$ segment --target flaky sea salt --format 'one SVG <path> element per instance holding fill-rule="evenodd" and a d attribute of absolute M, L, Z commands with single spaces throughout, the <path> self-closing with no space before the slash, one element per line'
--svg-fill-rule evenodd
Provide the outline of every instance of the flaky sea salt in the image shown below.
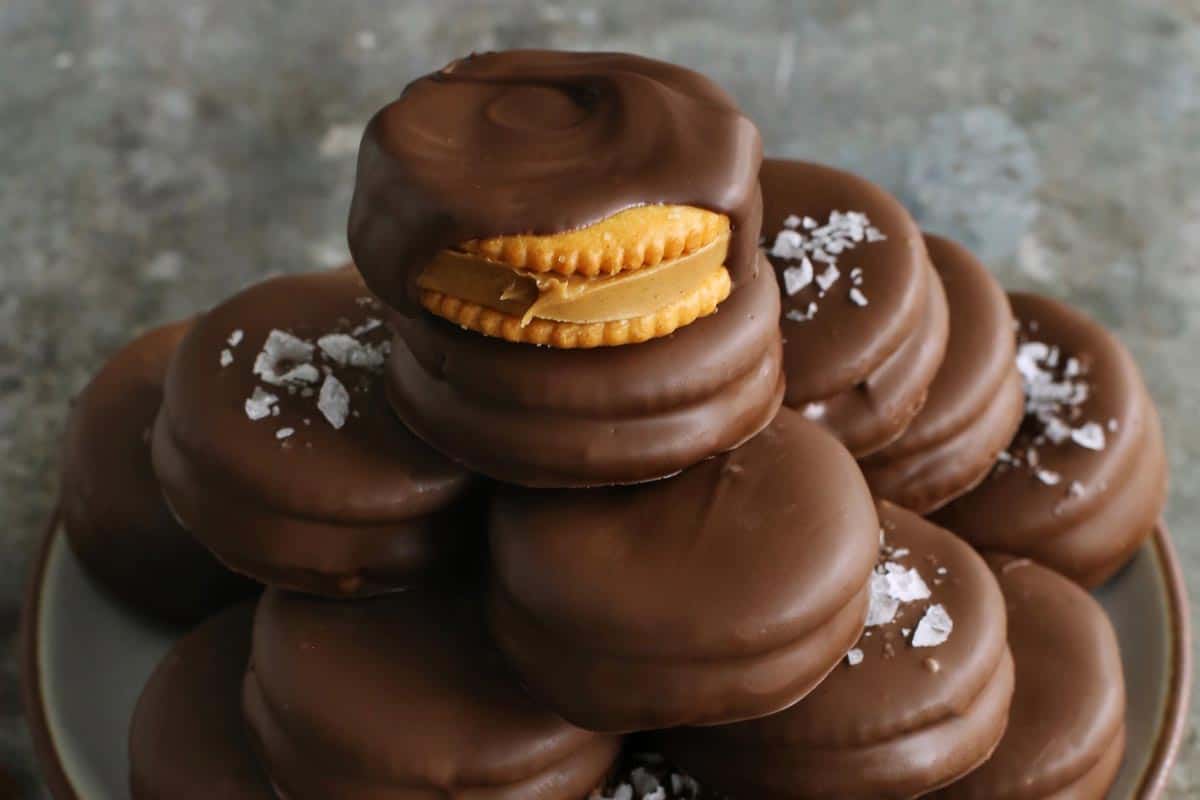
<path fill-rule="evenodd" d="M 936 647 L 947 641 L 953 629 L 953 621 L 942 604 L 931 605 L 918 624 L 910 642 L 913 647 Z"/>
<path fill-rule="evenodd" d="M 221 351 L 219 358 L 219 363 L 223 368 L 228 366 L 233 363 L 234 358 L 232 352 L 226 348 Z"/>
<path fill-rule="evenodd" d="M 345 387 L 334 375 L 327 375 L 320 389 L 318 400 L 318 408 L 326 419 L 336 430 L 344 426 L 349 413 L 350 397 Z"/>
<path fill-rule="evenodd" d="M 810 320 L 817 314 L 817 304 L 811 301 L 804 312 L 797 309 L 789 309 L 785 314 L 785 318 L 790 321 L 797 322 L 805 322 Z"/>
<path fill-rule="evenodd" d="M 853 667 L 861 664 L 864 659 L 864 652 L 859 648 L 853 648 L 847 652 L 846 657 L 849 666 Z"/>
<path fill-rule="evenodd" d="M 250 419 L 256 421 L 272 415 L 272 409 L 278 401 L 278 396 L 265 391 L 260 387 L 255 387 L 251 397 L 246 399 L 244 405 L 245 412 Z"/>
<path fill-rule="evenodd" d="M 830 263 L 821 273 L 816 276 L 816 281 L 821 291 L 826 293 L 840 277 L 840 272 L 835 264 Z"/>
<path fill-rule="evenodd" d="M 351 331 L 351 335 L 358 337 L 370 332 L 374 330 L 382 325 L 382 321 L 377 318 L 367 318 L 363 323 L 356 327 Z"/>
<path fill-rule="evenodd" d="M 777 234 L 771 250 L 771 255 L 780 258 L 789 260 L 803 257 L 805 253 L 804 244 L 804 236 L 796 230 L 784 229 Z"/>
<path fill-rule="evenodd" d="M 882 577 L 887 585 L 888 594 L 905 603 L 928 598 L 931 592 L 916 568 L 906 568 L 898 564 L 889 562 L 885 564 L 885 571 Z"/>
<path fill-rule="evenodd" d="M 1042 484 L 1049 486 L 1054 486 L 1061 482 L 1061 474 L 1049 469 L 1042 468 L 1035 471 L 1035 476 Z"/>
<path fill-rule="evenodd" d="M 295 429 L 290 427 L 284 427 L 277 430 L 275 435 L 277 439 L 282 440 L 291 436 L 295 433 Z"/>
<path fill-rule="evenodd" d="M 786 268 L 783 272 L 785 291 L 789 296 L 794 295 L 812 283 L 814 275 L 814 271 L 810 260 L 805 256 L 801 261 L 800 265 Z"/>
<path fill-rule="evenodd" d="M 658 779 L 651 773 L 643 767 L 638 767 L 633 769 L 630 775 L 631 781 L 636 792 L 648 800 L 653 795 L 657 793 L 661 794 L 661 788 Z"/>
<path fill-rule="evenodd" d="M 1072 430 L 1070 436 L 1074 443 L 1087 449 L 1099 451 L 1105 449 L 1106 439 L 1104 430 L 1097 422 L 1088 422 L 1081 426 Z"/>
<path fill-rule="evenodd" d="M 231 332 L 226 342 L 232 347 L 236 347 L 244 340 L 244 331 L 241 329 L 236 329 Z"/>
<path fill-rule="evenodd" d="M 274 329 L 269 334 L 253 365 L 253 371 L 263 382 L 278 386 L 299 383 L 313 383 L 319 379 L 320 373 L 311 363 L 315 346 L 284 331 Z"/>
<path fill-rule="evenodd" d="M 785 290 L 790 297 L 815 282 L 822 298 L 838 282 L 842 274 L 838 264 L 839 257 L 861 244 L 882 241 L 888 238 L 871 224 L 867 216 L 860 212 L 847 212 L 833 211 L 824 225 L 809 217 L 800 218 L 789 214 L 784 226 L 776 235 L 769 251 L 773 257 L 787 261 L 800 261 L 799 265 L 786 267 L 783 272 Z M 811 320 L 815 310 L 811 310 L 804 312 L 786 313 L 785 318 L 796 323 Z M 856 289 L 848 294 L 850 301 L 860 307 L 867 305 L 867 297 Z M 856 266 L 849 277 L 856 288 L 862 284 L 862 269 Z M 819 262 L 825 266 L 817 273 L 813 262 Z"/>

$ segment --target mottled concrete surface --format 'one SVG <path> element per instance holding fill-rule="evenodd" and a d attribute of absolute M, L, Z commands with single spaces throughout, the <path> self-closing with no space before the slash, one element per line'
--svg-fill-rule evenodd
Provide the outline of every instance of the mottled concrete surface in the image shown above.
<path fill-rule="evenodd" d="M 1056 0 L 817 2 L 687 0 L 598 3 L 322 0 L 4 0 L 0 5 L 0 506 L 5 524 L 0 530 L 0 758 L 34 786 L 16 687 L 13 646 L 18 598 L 35 538 L 54 501 L 57 444 L 70 397 L 106 355 L 140 328 L 205 307 L 257 276 L 333 264 L 346 257 L 343 233 L 358 134 L 367 116 L 413 77 L 471 49 L 535 46 L 623 49 L 670 59 L 710 72 L 734 92 L 763 129 L 769 152 L 815 158 L 858 170 L 896 190 L 927 227 L 961 238 L 988 259 L 1007 284 L 1067 297 L 1118 329 L 1140 360 L 1168 427 L 1174 476 L 1169 515 L 1190 576 L 1200 572 L 1200 270 L 1200 0 Z M 1172 789 L 1175 797 L 1200 797 L 1200 754 L 1193 729 Z"/>

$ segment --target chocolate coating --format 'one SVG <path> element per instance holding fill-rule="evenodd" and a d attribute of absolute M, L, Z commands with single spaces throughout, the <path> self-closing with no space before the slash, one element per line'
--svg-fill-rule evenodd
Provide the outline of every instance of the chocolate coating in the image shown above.
<path fill-rule="evenodd" d="M 390 411 L 379 376 L 351 366 L 333 366 L 331 371 L 349 391 L 351 413 L 337 430 L 318 409 L 317 382 L 308 387 L 310 395 L 260 383 L 251 366 L 272 329 L 283 329 L 305 339 L 352 330 L 379 313 L 352 269 L 273 278 L 247 289 L 199 318 L 179 347 L 167 374 L 164 404 L 154 429 L 153 460 L 165 494 L 181 521 L 229 566 L 268 583 L 321 594 L 358 595 L 398 588 L 421 578 L 427 571 L 457 564 L 463 550 L 480 539 L 482 532 L 470 475 L 410 434 Z M 277 395 L 280 414 L 252 421 L 243 406 L 257 386 Z M 367 342 L 386 342 L 391 334 L 383 324 L 361 336 Z M 242 342 L 231 349 L 227 341 L 233 331 L 243 331 Z M 223 367 L 218 354 L 229 347 L 233 362 Z M 285 427 L 295 432 L 282 440 L 276 434 Z"/>
<path fill-rule="evenodd" d="M 982 767 L 937 796 L 967 800 L 1037 800 L 1044 798 L 1069 798 L 1073 800 L 1101 800 L 1116 778 L 1124 748 L 1125 685 L 1116 635 L 1104 611 L 1089 594 L 1066 579 L 1025 559 L 990 555 L 989 560 L 998 578 L 1008 607 L 1008 639 L 1016 665 L 1016 687 L 1007 732 L 992 757 Z"/>
<path fill-rule="evenodd" d="M 788 311 L 804 312 L 809 303 L 819 299 L 816 283 L 791 296 L 783 295 L 784 368 L 788 378 L 786 404 L 797 409 L 847 391 L 868 379 L 920 326 L 929 294 L 929 260 L 919 228 L 901 204 L 881 187 L 847 172 L 807 162 L 767 158 L 760 173 L 764 204 L 763 233 L 770 247 L 788 215 L 809 216 L 823 223 L 832 211 L 862 211 L 887 239 L 858 246 L 843 257 L 843 267 L 859 267 L 862 271 L 862 289 L 870 303 L 861 308 L 842 295 L 849 287 L 841 282 L 829 296 L 821 300 L 817 315 L 804 323 L 785 319 Z M 772 259 L 781 276 L 788 263 Z"/>
<path fill-rule="evenodd" d="M 589 486 L 647 481 L 675 473 L 715 453 L 734 448 L 766 426 L 781 405 L 783 390 L 777 292 L 773 271 L 765 268 L 720 306 L 717 312 L 667 336 L 636 345 L 580 351 L 537 348 L 469 334 L 433 317 L 394 317 L 397 335 L 387 369 L 389 400 L 404 423 L 429 443 L 473 469 L 502 481 L 532 486 Z"/>
<path fill-rule="evenodd" d="M 491 537 L 494 577 L 491 595 L 491 624 L 498 643 L 531 688 L 567 719 L 593 730 L 628 731 L 688 724 L 714 724 L 763 715 L 784 708 L 809 692 L 837 662 L 860 633 L 866 610 L 866 582 L 875 560 L 879 525 L 864 482 L 850 455 L 829 434 L 790 410 L 782 410 L 767 429 L 738 449 L 703 462 L 670 479 L 634 487 L 545 492 L 503 489 L 493 503 Z"/>
<path fill-rule="evenodd" d="M 252 661 L 244 683 L 244 707 L 251 732 L 279 794 L 294 800 L 357 800 L 361 798 L 468 797 L 483 800 L 578 800 L 600 785 L 618 755 L 619 739 L 578 730 L 531 700 L 488 639 L 475 592 L 457 585 L 416 589 L 356 603 L 333 602 L 270 589 L 263 597 L 256 617 Z"/>
<path fill-rule="evenodd" d="M 924 406 L 929 388 L 937 373 L 945 355 L 949 331 L 949 312 L 945 293 L 936 274 L 931 274 L 928 284 L 928 296 L 921 322 L 908 338 L 876 369 L 860 383 L 813 406 L 805 413 L 831 430 L 856 457 L 862 458 L 886 446 L 902 435 Z"/>
<path fill-rule="evenodd" d="M 1024 416 L 1024 398 L 1015 361 L 1014 318 L 1005 292 L 987 270 L 966 248 L 942 237 L 926 234 L 926 245 L 947 296 L 949 308 L 949 342 L 944 361 L 930 386 L 925 406 L 897 440 L 860 462 L 874 494 L 922 514 L 930 513 L 985 479 L 997 456 L 1012 439 Z"/>
<path fill-rule="evenodd" d="M 152 469 L 148 435 L 162 400 L 163 381 L 169 359 L 190 324 L 185 320 L 148 331 L 113 355 L 76 399 L 67 428 L 63 447 L 60 508 L 68 541 L 87 572 L 105 591 L 136 611 L 172 623 L 189 625 L 255 590 L 253 584 L 227 570 L 178 523 L 167 508 Z"/>
<path fill-rule="evenodd" d="M 275 800 L 276 796 L 257 762 L 247 736 L 240 703 L 240 690 L 248 658 L 254 608 L 250 603 L 228 609 L 207 621 L 174 645 L 150 677 L 135 708 L 129 737 L 132 800 Z"/>
<path fill-rule="evenodd" d="M 943 785 L 972 770 L 993 751 L 1004 730 L 1013 689 L 1013 662 L 1006 644 L 1004 602 L 997 583 L 982 558 L 953 535 L 890 503 L 880 502 L 879 514 L 889 548 L 907 548 L 909 554 L 880 557 L 920 571 L 932 596 L 901 605 L 893 622 L 869 628 L 857 645 L 864 659 L 854 667 L 844 660 L 809 696 L 779 714 L 724 727 L 664 730 L 656 739 L 667 756 L 710 788 L 739 797 L 788 798 L 912 798 Z M 904 630 L 914 628 L 932 604 L 941 604 L 954 621 L 947 641 L 933 647 L 914 647 Z"/>
<path fill-rule="evenodd" d="M 1079 407 L 1080 420 L 1095 421 L 1105 429 L 1105 446 L 1097 451 L 1080 446 L 1069 439 L 1059 444 L 1038 440 L 1029 416 L 1008 451 L 1024 455 L 1031 447 L 1037 450 L 1039 467 L 1060 476 L 1057 485 L 1045 485 L 1030 468 L 1000 464 L 974 489 L 937 512 L 936 519 L 979 547 L 1028 556 L 1087 586 L 1099 585 L 1121 567 L 1152 532 L 1166 498 L 1166 454 L 1158 416 L 1131 356 L 1117 339 L 1084 314 L 1050 298 L 1018 293 L 1010 296 L 1015 315 L 1022 323 L 1021 336 L 1060 347 L 1063 359 L 1074 356 L 1088 365 L 1088 396 Z"/>
<path fill-rule="evenodd" d="M 736 286 L 755 276 L 760 207 L 757 174 L 761 159 L 761 139 L 755 126 L 741 113 L 730 96 L 705 77 L 683 67 L 627 54 L 519 50 L 468 56 L 409 84 L 399 99 L 379 111 L 368 124 L 361 144 L 349 226 L 350 248 L 370 287 L 391 306 L 413 314 L 415 277 L 437 251 L 471 239 L 507 234 L 559 232 L 584 227 L 632 206 L 661 203 L 694 205 L 729 215 L 734 233 L 727 264 Z"/>

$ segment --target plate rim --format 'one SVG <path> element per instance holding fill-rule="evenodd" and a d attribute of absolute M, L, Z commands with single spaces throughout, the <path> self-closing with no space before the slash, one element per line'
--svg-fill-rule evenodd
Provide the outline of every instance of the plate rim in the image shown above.
<path fill-rule="evenodd" d="M 1136 800 L 1158 800 L 1166 789 L 1186 731 L 1192 686 L 1192 636 L 1187 591 L 1177 553 L 1165 522 L 1160 520 L 1150 540 L 1162 569 L 1169 617 L 1171 653 L 1169 657 L 1171 673 L 1163 721 L 1147 768 L 1135 793 Z M 62 532 L 60 510 L 56 507 L 42 531 L 24 592 L 20 619 L 18 664 L 22 702 L 37 764 L 55 800 L 82 800 L 75 790 L 59 758 L 50 730 L 43 702 L 39 649 L 39 631 L 45 571 L 52 548 Z"/>

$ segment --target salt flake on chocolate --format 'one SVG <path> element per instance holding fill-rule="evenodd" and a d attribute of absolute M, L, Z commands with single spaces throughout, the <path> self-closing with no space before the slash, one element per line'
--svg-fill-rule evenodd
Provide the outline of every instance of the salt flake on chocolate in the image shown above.
<path fill-rule="evenodd" d="M 936 647 L 947 641 L 953 629 L 953 621 L 942 604 L 931 605 L 918 624 L 911 641 L 912 647 Z"/>
<path fill-rule="evenodd" d="M 863 662 L 864 658 L 864 652 L 859 648 L 853 648 L 847 652 L 846 657 L 848 664 L 852 667 L 857 666 Z"/>
<path fill-rule="evenodd" d="M 812 283 L 814 275 L 812 262 L 805 256 L 799 266 L 788 267 L 783 272 L 786 293 L 790 296 L 797 293 Z"/>
<path fill-rule="evenodd" d="M 220 365 L 224 368 L 232 364 L 234 359 L 231 351 L 227 348 L 221 351 L 219 358 Z"/>
<path fill-rule="evenodd" d="M 351 335 L 358 337 L 374 330 L 382 325 L 382 321 L 377 318 L 367 318 L 364 322 L 352 330 Z"/>
<path fill-rule="evenodd" d="M 255 387 L 251 397 L 246 399 L 244 405 L 245 412 L 250 419 L 256 421 L 272 415 L 272 409 L 278 401 L 278 396 L 265 391 L 260 387 Z"/>
<path fill-rule="evenodd" d="M 236 347 L 240 344 L 244 337 L 244 331 L 241 329 L 236 329 L 228 336 L 227 343 L 232 347 Z"/>
<path fill-rule="evenodd" d="M 1049 486 L 1055 486 L 1061 482 L 1061 477 L 1060 473 L 1049 469 L 1042 468 L 1035 471 L 1035 476 L 1042 484 Z"/>
<path fill-rule="evenodd" d="M 1087 449 L 1099 451 L 1105 449 L 1106 439 L 1104 430 L 1097 422 L 1090 422 L 1072 430 L 1070 435 L 1073 442 L 1078 445 Z"/>
<path fill-rule="evenodd" d="M 905 603 L 929 598 L 931 594 L 930 590 L 916 568 L 906 568 L 898 564 L 890 562 L 885 564 L 885 572 L 883 577 L 887 585 L 889 594 L 901 602 Z"/>
<path fill-rule="evenodd" d="M 334 375 L 327 375 L 321 387 L 318 398 L 318 408 L 329 423 L 336 429 L 340 429 L 344 426 L 349 414 L 350 397 L 344 385 Z"/>
<path fill-rule="evenodd" d="M 835 263 L 829 263 L 825 270 L 816 277 L 816 281 L 821 291 L 826 293 L 840 277 L 840 272 Z"/>
<path fill-rule="evenodd" d="M 287 332 L 274 329 L 269 334 L 253 366 L 253 373 L 266 383 L 277 386 L 300 383 L 315 383 L 319 378 L 321 373 L 311 363 L 315 349 L 313 345 Z"/>
<path fill-rule="evenodd" d="M 889 624 L 894 620 L 901 604 L 929 598 L 932 594 L 916 568 L 908 568 L 894 562 L 885 562 L 872 573 L 869 586 L 869 602 L 866 626 L 871 627 Z"/>
<path fill-rule="evenodd" d="M 804 242 L 804 236 L 795 230 L 785 229 L 780 231 L 777 235 L 770 254 L 779 258 L 790 260 L 801 258 L 805 255 Z"/>

